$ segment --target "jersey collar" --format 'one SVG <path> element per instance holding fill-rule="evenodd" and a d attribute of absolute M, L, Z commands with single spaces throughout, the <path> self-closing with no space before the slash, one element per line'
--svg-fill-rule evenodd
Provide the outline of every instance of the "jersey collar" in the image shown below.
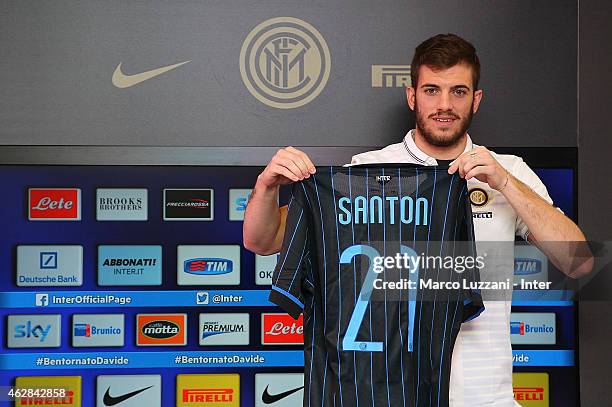
<path fill-rule="evenodd" d="M 403 144 L 407 152 L 414 161 L 419 164 L 426 165 L 437 165 L 437 161 L 432 157 L 431 157 L 418 148 L 414 140 L 413 135 L 414 128 L 408 132 L 404 138 Z M 475 147 L 468 133 L 467 138 L 466 146 L 464 152 L 470 151 Z"/>

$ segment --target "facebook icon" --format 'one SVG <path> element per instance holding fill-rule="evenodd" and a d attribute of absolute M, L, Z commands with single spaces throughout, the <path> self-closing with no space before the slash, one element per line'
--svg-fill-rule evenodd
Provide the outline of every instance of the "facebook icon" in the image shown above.
<path fill-rule="evenodd" d="M 49 298 L 48 294 L 36 294 L 35 299 L 35 305 L 40 307 L 44 307 L 48 306 L 49 302 Z"/>

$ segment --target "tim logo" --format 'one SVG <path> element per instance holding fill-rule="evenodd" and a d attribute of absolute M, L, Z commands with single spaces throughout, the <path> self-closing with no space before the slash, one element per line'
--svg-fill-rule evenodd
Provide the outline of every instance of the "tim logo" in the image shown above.
<path fill-rule="evenodd" d="M 240 70 L 243 81 L 253 96 L 266 105 L 277 108 L 295 108 L 306 104 L 315 99 L 325 86 L 329 77 L 331 61 L 329 50 L 323 37 L 314 27 L 304 21 L 288 16 L 266 20 L 252 30 L 243 43 L 240 56 Z"/>
<path fill-rule="evenodd" d="M 539 273 L 542 271 L 542 263 L 539 259 L 527 258 L 515 258 L 515 275 L 529 275 Z"/>
<path fill-rule="evenodd" d="M 523 336 L 525 335 L 525 326 L 524 322 L 514 321 L 513 320 L 510 324 L 510 332 L 511 334 L 515 334 Z"/>
<path fill-rule="evenodd" d="M 407 87 L 411 86 L 411 69 L 410 65 L 372 65 L 371 73 L 372 77 L 371 79 L 373 88 L 384 88 Z"/>
<path fill-rule="evenodd" d="M 233 269 L 233 263 L 231 260 L 219 258 L 195 258 L 193 259 L 189 259 L 184 262 L 184 272 L 197 275 L 218 275 L 231 273 Z"/>

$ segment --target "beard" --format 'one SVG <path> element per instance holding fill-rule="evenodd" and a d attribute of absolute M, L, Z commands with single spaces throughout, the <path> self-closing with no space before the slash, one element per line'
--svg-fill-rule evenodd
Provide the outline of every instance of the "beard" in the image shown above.
<path fill-rule="evenodd" d="M 427 124 L 428 118 L 425 113 L 420 110 L 416 101 L 415 102 L 415 106 L 416 126 L 419 132 L 428 143 L 440 147 L 446 147 L 455 145 L 466 132 L 470 125 L 474 114 L 473 103 L 471 106 L 467 116 L 463 117 L 452 111 L 439 111 L 432 115 L 443 115 L 452 116 L 458 120 L 458 125 L 457 130 L 453 131 L 451 128 L 442 130 L 434 129 L 433 126 L 428 127 Z"/>

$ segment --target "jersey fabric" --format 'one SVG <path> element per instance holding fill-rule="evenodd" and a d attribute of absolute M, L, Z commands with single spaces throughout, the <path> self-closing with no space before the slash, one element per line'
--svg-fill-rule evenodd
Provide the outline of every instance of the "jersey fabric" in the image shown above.
<path fill-rule="evenodd" d="M 462 325 L 453 351 L 450 387 L 450 407 L 521 407 L 513 398 L 512 377 L 512 351 L 509 330 L 511 306 L 511 301 L 489 301 L 484 297 L 485 310 L 478 318 Z M 475 238 L 477 249 L 488 242 L 509 242 L 510 249 L 517 235 L 527 240 L 529 233 L 528 228 L 501 193 L 492 189 L 485 183 L 473 178 L 467 181 L 469 192 L 478 189 L 486 192 L 487 198 L 485 205 L 472 206 Z M 365 152 L 352 157 L 351 164 L 411 163 L 429 166 L 438 164 L 434 158 L 429 156 L 415 145 L 412 129 L 406 135 L 402 142 L 389 145 L 383 149 Z M 529 187 L 549 203 L 553 203 L 544 184 L 521 157 L 508 154 L 498 154 L 491 150 L 492 156 L 510 173 Z M 513 279 L 514 266 L 511 254 L 499 257 L 507 259 L 506 264 L 500 264 L 497 271 L 507 278 Z M 468 134 L 464 153 L 477 147 Z M 488 276 L 484 273 L 481 278 L 488 280 Z"/>
<path fill-rule="evenodd" d="M 375 272 L 376 259 L 407 253 L 411 258 L 476 256 L 471 213 L 465 181 L 456 174 L 449 175 L 447 162 L 444 167 L 397 164 L 353 167 L 318 167 L 316 173 L 308 179 L 293 185 L 282 248 L 272 281 L 271 300 L 295 318 L 304 313 L 305 394 L 303 406 L 448 406 L 451 354 L 461 323 L 473 319 L 484 310 L 479 291 L 463 285 L 462 281 L 473 282 L 478 280 L 478 270 L 474 267 L 460 270 L 444 268 L 439 264 L 419 264 L 419 268 L 383 267 Z M 409 284 L 405 289 L 379 289 L 381 281 Z M 421 281 L 460 284 L 440 289 L 420 285 Z"/>

